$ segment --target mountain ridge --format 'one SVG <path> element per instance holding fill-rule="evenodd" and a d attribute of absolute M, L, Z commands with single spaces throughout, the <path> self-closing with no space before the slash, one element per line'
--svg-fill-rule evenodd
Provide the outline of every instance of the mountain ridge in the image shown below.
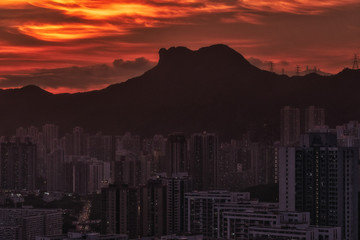
<path fill-rule="evenodd" d="M 352 103 L 360 100 L 355 89 L 360 86 L 360 70 L 345 69 L 337 74 L 329 76 L 321 76 L 317 74 L 290 77 L 262 70 L 252 65 L 239 53 L 225 45 L 219 44 L 193 51 L 184 47 L 175 47 L 159 50 L 159 63 L 142 75 L 121 83 L 111 85 L 106 88 L 94 91 L 70 94 L 53 94 L 33 85 L 17 89 L 0 91 L 0 111 L 6 113 L 0 120 L 0 134 L 13 134 L 16 127 L 33 125 L 38 126 L 47 123 L 59 124 L 63 132 L 70 132 L 72 127 L 80 125 L 90 132 L 102 131 L 109 134 L 121 134 L 128 130 L 147 137 L 157 133 L 166 134 L 177 131 L 181 131 L 189 134 L 193 132 L 214 131 L 225 137 L 238 137 L 246 131 L 256 129 L 271 135 L 273 139 L 278 138 L 280 108 L 285 105 L 293 105 L 301 107 L 315 105 L 326 108 L 330 125 L 339 124 L 349 120 L 360 119 L 360 111 Z"/>

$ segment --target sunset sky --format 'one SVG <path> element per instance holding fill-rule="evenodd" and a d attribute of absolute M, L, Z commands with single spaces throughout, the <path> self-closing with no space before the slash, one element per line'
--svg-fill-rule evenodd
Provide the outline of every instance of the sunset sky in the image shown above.
<path fill-rule="evenodd" d="M 251 62 L 260 68 L 267 69 L 270 61 L 274 62 L 274 70 L 280 73 L 282 68 L 290 75 L 298 64 L 304 70 L 306 65 L 312 68 L 316 66 L 325 72 L 336 73 L 346 67 L 351 67 L 354 53 L 360 53 L 360 0 L 213 0 L 135 0 L 131 1 L 91 0 L 0 0 L 0 88 L 10 88 L 31 84 L 35 84 L 53 92 L 67 92 L 82 91 L 101 88 L 113 83 L 117 83 L 138 75 L 154 66 L 158 59 L 158 50 L 163 47 L 182 46 L 195 50 L 201 47 L 219 43 L 227 44 L 242 54 Z"/>

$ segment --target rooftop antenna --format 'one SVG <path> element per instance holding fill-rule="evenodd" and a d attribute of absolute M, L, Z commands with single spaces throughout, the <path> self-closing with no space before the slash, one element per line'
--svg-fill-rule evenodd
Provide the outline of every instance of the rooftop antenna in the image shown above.
<path fill-rule="evenodd" d="M 296 67 L 296 75 L 299 76 L 300 74 L 300 67 L 298 64 Z"/>
<path fill-rule="evenodd" d="M 356 70 L 359 69 L 358 58 L 357 54 L 354 54 L 353 65 L 352 69 Z"/>

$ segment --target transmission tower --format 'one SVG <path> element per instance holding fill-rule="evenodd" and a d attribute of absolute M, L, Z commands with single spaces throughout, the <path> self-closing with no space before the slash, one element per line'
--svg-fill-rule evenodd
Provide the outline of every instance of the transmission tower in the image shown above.
<path fill-rule="evenodd" d="M 299 76 L 300 74 L 300 67 L 298 64 L 296 67 L 296 75 Z"/>
<path fill-rule="evenodd" d="M 269 64 L 270 68 L 270 72 L 273 72 L 273 64 L 272 60 Z"/>
<path fill-rule="evenodd" d="M 356 70 L 359 69 L 358 58 L 357 54 L 354 54 L 353 65 L 352 69 Z"/>

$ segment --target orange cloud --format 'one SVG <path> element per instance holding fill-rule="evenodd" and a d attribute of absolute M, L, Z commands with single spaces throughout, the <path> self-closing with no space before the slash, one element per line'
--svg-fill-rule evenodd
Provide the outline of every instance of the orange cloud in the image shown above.
<path fill-rule="evenodd" d="M 100 26 L 81 24 L 75 24 L 55 25 L 45 24 L 43 25 L 30 25 L 18 26 L 18 29 L 23 33 L 42 40 L 58 41 L 65 40 L 82 39 L 95 37 L 100 35 L 103 36 L 108 36 L 116 34 L 125 34 L 127 30 L 121 29 L 115 25 L 105 24 Z"/>
<path fill-rule="evenodd" d="M 19 21 L 14 25 L 10 25 L 22 33 L 38 39 L 49 41 L 74 40 L 78 39 L 91 38 L 98 36 L 108 36 L 122 34 L 126 33 L 127 29 L 139 27 L 154 27 L 164 25 L 171 23 L 168 19 L 181 18 L 196 14 L 205 13 L 220 12 L 234 10 L 235 6 L 227 5 L 220 2 L 206 2 L 195 0 L 193 1 L 189 0 L 178 3 L 175 1 L 123 1 L 77 0 L 44 0 L 40 1 L 36 0 L 18 0 L 14 1 L 10 0 L 0 1 L 0 7 L 5 7 L 34 6 L 40 8 L 58 11 L 65 15 L 68 19 L 74 17 L 74 22 L 69 21 L 66 23 L 48 23 L 45 18 L 41 21 L 29 19 L 25 21 Z"/>
<path fill-rule="evenodd" d="M 12 7 L 28 5 L 34 6 L 45 9 L 55 10 L 60 12 L 69 18 L 74 17 L 86 23 L 73 22 L 59 23 L 38 22 L 30 19 L 12 26 L 11 27 L 17 28 L 20 32 L 38 39 L 49 41 L 74 40 L 78 39 L 91 38 L 98 36 L 108 36 L 128 33 L 128 29 L 139 27 L 156 27 L 171 24 L 171 19 L 188 17 L 200 14 L 221 13 L 233 13 L 232 16 L 228 16 L 221 19 L 224 23 L 229 23 L 244 22 L 252 24 L 262 24 L 263 18 L 258 12 L 284 12 L 298 14 L 317 14 L 322 12 L 329 8 L 344 5 L 356 3 L 359 0 L 345 0 L 341 1 L 335 0 L 324 1 L 320 0 L 301 0 L 297 1 L 289 0 L 281 0 L 277 1 L 267 0 L 210 1 L 196 0 L 187 0 L 179 2 L 172 0 L 145 0 L 121 1 L 109 0 L 107 1 L 99 0 L 11 0 L 4 0 L 0 2 L 0 7 Z"/>
<path fill-rule="evenodd" d="M 239 0 L 239 3 L 245 7 L 256 10 L 266 12 L 283 12 L 297 14 L 318 14 L 323 12 L 330 8 L 347 5 L 354 4 L 359 4 L 358 0 L 341 0 L 343 1 L 335 0 L 325 0 L 327 1 L 319 0 L 296 0 L 298 1 L 290 0 L 279 0 L 275 1 L 271 0 Z"/>
<path fill-rule="evenodd" d="M 232 9 L 235 7 L 218 2 L 190 1 L 181 1 L 181 3 L 174 1 L 160 1 L 156 2 L 146 1 L 101 1 L 97 0 L 93 1 L 89 0 L 80 0 L 76 1 L 70 0 L 49 0 L 47 1 L 31 1 L 30 3 L 36 6 L 41 7 L 55 9 L 63 11 L 66 14 L 72 16 L 76 16 L 92 20 L 111 20 L 120 16 L 125 16 L 147 18 L 158 18 L 181 17 L 190 15 L 194 13 L 209 12 L 217 12 Z"/>
<path fill-rule="evenodd" d="M 11 8 L 23 7 L 24 5 L 28 5 L 28 1 L 24 0 L 3 0 L 0 2 L 0 6 L 2 7 Z"/>

